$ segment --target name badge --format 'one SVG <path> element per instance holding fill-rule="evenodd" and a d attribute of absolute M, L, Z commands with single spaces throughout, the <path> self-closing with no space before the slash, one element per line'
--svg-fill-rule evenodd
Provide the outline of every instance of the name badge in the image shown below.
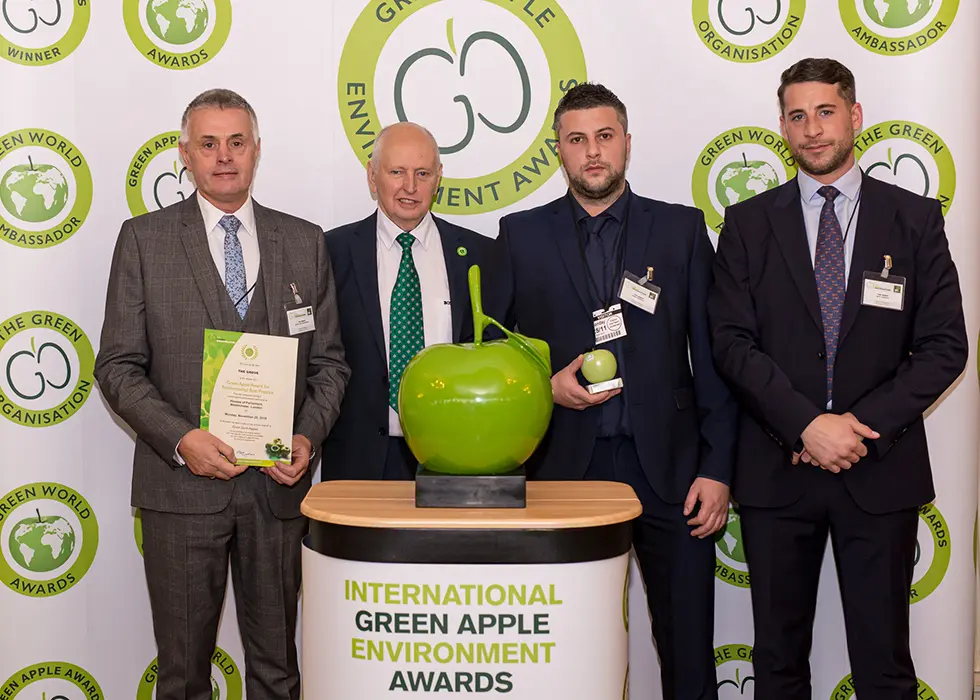
<path fill-rule="evenodd" d="M 313 310 L 311 305 L 301 306 L 290 308 L 295 305 L 288 305 L 286 311 L 288 326 L 290 336 L 294 336 L 315 330 L 315 324 Z"/>
<path fill-rule="evenodd" d="M 600 309 L 593 312 L 595 339 L 597 345 L 627 336 L 627 333 L 621 304 L 614 304 L 608 309 Z"/>
<path fill-rule="evenodd" d="M 619 298 L 628 303 L 649 313 L 654 315 L 661 290 L 661 288 L 655 285 L 646 277 L 638 277 L 626 271 L 624 275 L 619 294 Z"/>
<path fill-rule="evenodd" d="M 884 276 L 876 272 L 865 271 L 864 276 L 861 305 L 897 311 L 902 311 L 904 307 L 904 297 L 906 278 L 894 275 Z"/>

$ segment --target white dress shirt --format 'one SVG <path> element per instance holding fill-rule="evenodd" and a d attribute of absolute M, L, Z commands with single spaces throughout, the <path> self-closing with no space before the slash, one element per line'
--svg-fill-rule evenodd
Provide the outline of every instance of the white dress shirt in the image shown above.
<path fill-rule="evenodd" d="M 856 163 L 851 169 L 831 184 L 842 193 L 834 200 L 834 207 L 837 218 L 844 236 L 845 274 L 845 290 L 849 276 L 859 212 L 862 172 Z M 812 266 L 815 262 L 820 215 L 826 199 L 816 192 L 824 185 L 800 170 L 798 177 L 798 183 L 800 188 L 806 233 Z"/>
<path fill-rule="evenodd" d="M 252 200 L 250 196 L 241 208 L 233 214 L 242 223 L 238 230 L 238 237 L 241 244 L 246 275 L 246 286 L 249 302 L 253 295 L 253 286 L 257 279 L 260 257 Z M 220 210 L 207 200 L 198 192 L 197 197 L 207 235 L 209 249 L 222 282 L 225 283 L 225 268 L 224 241 L 226 233 L 219 225 L 219 220 L 227 214 Z M 174 460 L 180 465 L 185 465 L 185 460 L 179 455 L 179 441 L 174 453 Z M 230 300 L 233 304 L 238 300 Z"/>
<path fill-rule="evenodd" d="M 242 223 L 237 233 L 241 245 L 246 275 L 246 288 L 249 292 L 248 297 L 250 302 L 253 294 L 253 286 L 256 282 L 259 268 L 260 256 L 252 200 L 250 196 L 240 209 L 233 214 Z M 219 226 L 219 222 L 226 213 L 220 210 L 207 200 L 198 192 L 197 196 L 207 234 L 209 249 L 222 282 L 225 283 L 225 267 L 224 244 L 226 232 Z"/>
<path fill-rule="evenodd" d="M 452 316 L 447 269 L 440 234 L 431 214 L 427 213 L 417 227 L 409 232 L 417 238 L 412 248 L 413 260 L 419 277 L 421 290 L 425 346 L 452 342 Z M 391 296 L 401 262 L 402 248 L 395 239 L 403 232 L 379 207 L 377 218 L 377 259 L 379 294 L 385 343 L 386 358 L 390 360 L 390 318 Z M 397 412 L 389 406 L 389 436 L 403 436 Z"/>

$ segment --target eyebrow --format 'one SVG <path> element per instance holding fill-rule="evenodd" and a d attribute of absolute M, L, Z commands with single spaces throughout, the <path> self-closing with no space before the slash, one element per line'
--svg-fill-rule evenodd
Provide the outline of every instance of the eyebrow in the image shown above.
<path fill-rule="evenodd" d="M 835 103 L 823 103 L 815 107 L 816 110 L 820 110 L 829 108 L 834 109 L 838 108 L 838 105 Z M 789 112 L 789 115 L 801 114 L 805 114 L 805 109 L 794 109 Z"/>
<path fill-rule="evenodd" d="M 615 128 L 612 126 L 607 126 L 599 129 L 594 133 L 598 133 L 611 132 L 609 131 L 615 132 Z M 573 132 L 568 132 L 567 136 L 586 136 L 585 132 L 577 131 L 571 131 Z"/>
<path fill-rule="evenodd" d="M 199 137 L 202 140 L 218 140 L 218 137 L 213 135 L 208 134 L 204 134 Z M 240 133 L 235 133 L 228 136 L 229 139 L 238 138 L 244 138 L 246 134 L 238 132 Z"/>

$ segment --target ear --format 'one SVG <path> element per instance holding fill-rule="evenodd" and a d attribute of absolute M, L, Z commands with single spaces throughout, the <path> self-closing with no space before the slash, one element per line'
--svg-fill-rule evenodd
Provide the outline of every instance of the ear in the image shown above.
<path fill-rule="evenodd" d="M 369 159 L 365 164 L 368 185 L 372 196 L 376 198 L 377 192 L 377 187 L 376 185 L 374 168 L 371 160 Z"/>
<path fill-rule="evenodd" d="M 784 116 L 780 113 L 779 122 L 780 128 L 780 132 L 783 138 L 788 142 L 789 140 L 787 133 L 785 120 Z"/>
<path fill-rule="evenodd" d="M 858 102 L 853 105 L 851 109 L 851 114 L 852 126 L 855 133 L 860 132 L 863 126 L 863 106 Z"/>
<path fill-rule="evenodd" d="M 629 160 L 631 151 L 631 134 L 627 133 L 625 138 L 626 140 L 626 157 L 627 161 Z"/>

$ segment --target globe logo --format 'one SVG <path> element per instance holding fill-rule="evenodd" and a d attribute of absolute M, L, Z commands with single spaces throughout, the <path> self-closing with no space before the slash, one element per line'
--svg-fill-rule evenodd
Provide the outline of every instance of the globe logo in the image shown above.
<path fill-rule="evenodd" d="M 741 162 L 737 161 L 728 164 L 721 168 L 715 184 L 715 192 L 720 203 L 726 207 L 776 187 L 780 184 L 775 168 L 770 164 L 764 161 L 748 161 L 744 151 Z"/>
<path fill-rule="evenodd" d="M 935 0 L 864 0 L 864 7 L 869 17 L 881 26 L 890 29 L 903 29 L 911 26 L 922 20 L 932 8 Z"/>
<path fill-rule="evenodd" d="M 733 561 L 745 564 L 746 560 L 742 542 L 743 542 L 740 522 L 740 516 L 730 509 L 727 524 L 716 536 L 716 545 L 721 552 L 727 557 Z"/>
<path fill-rule="evenodd" d="M 146 7 L 146 20 L 152 32 L 162 41 L 175 45 L 184 45 L 194 42 L 202 36 L 208 27 L 209 13 L 205 0 L 148 0 Z"/>
<path fill-rule="evenodd" d="M 210 679 L 212 689 L 211 696 L 211 700 L 220 700 L 221 696 L 220 690 L 216 681 L 212 676 Z"/>
<path fill-rule="evenodd" d="M 35 165 L 29 155 L 28 163 L 14 166 L 7 171 L 0 180 L 0 202 L 9 213 L 22 221 L 38 223 L 53 219 L 63 211 L 68 201 L 69 189 L 65 175 L 55 166 L 46 164 Z"/>
<path fill-rule="evenodd" d="M 75 531 L 64 517 L 56 515 L 44 516 L 36 509 L 37 518 L 32 517 L 21 521 L 14 526 L 9 537 L 9 550 L 16 563 L 25 569 L 34 573 L 43 573 L 53 571 L 66 563 L 73 553 L 76 542 Z"/>

